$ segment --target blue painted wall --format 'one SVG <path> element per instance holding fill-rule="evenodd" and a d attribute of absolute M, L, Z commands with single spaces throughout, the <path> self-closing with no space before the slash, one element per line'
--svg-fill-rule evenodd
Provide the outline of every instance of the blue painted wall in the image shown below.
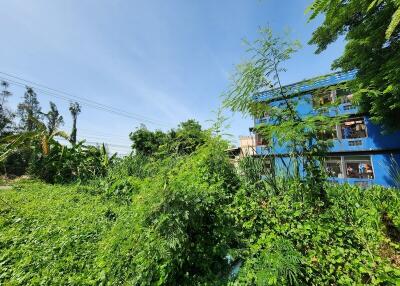
<path fill-rule="evenodd" d="M 358 184 L 363 185 L 368 185 L 375 184 L 389 187 L 391 186 L 395 186 L 396 183 L 391 175 L 391 169 L 400 167 L 400 154 L 374 154 L 370 155 L 374 171 L 374 175 L 375 175 L 374 179 L 345 178 L 331 178 L 330 180 L 335 182 L 342 183 Z M 396 163 L 393 164 L 393 158 Z"/>
<path fill-rule="evenodd" d="M 381 128 L 371 122 L 367 116 L 358 116 L 363 118 L 366 126 L 367 137 L 354 139 L 338 139 L 334 140 L 333 147 L 329 150 L 332 156 L 339 154 L 342 156 L 351 155 L 366 155 L 370 156 L 374 172 L 374 179 L 333 178 L 332 180 L 341 183 L 345 182 L 363 184 L 377 184 L 387 186 L 393 186 L 394 184 L 389 172 L 392 156 L 400 167 L 400 132 L 384 135 L 381 132 Z M 291 100 L 296 101 L 299 114 L 303 116 L 312 116 L 315 112 L 312 102 L 312 96 L 311 92 L 316 89 L 336 85 L 354 79 L 356 73 L 353 71 L 346 73 L 340 73 L 298 83 L 287 86 L 283 88 L 290 94 L 295 95 L 300 92 L 300 96 L 294 96 Z M 359 112 L 357 108 L 347 103 L 330 108 L 329 113 L 332 117 L 337 114 L 355 115 Z M 255 101 L 263 101 L 268 100 L 272 106 L 279 105 L 282 101 L 274 98 L 279 96 L 276 91 L 268 91 L 255 96 Z M 288 149 L 283 146 L 274 146 L 273 150 L 274 154 L 286 154 Z M 256 152 L 260 155 L 271 155 L 268 150 L 261 146 L 256 146 Z M 262 124 L 268 124 L 268 118 L 254 119 L 255 126 Z"/>

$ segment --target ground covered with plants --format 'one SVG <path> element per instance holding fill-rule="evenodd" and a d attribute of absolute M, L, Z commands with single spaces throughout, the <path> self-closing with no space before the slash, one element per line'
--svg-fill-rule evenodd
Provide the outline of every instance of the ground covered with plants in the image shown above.
<path fill-rule="evenodd" d="M 400 190 L 375 186 L 364 188 L 352 185 L 340 185 L 329 182 L 324 159 L 333 141 L 327 135 L 345 117 L 336 113 L 338 102 L 320 107 L 308 114 L 299 114 L 295 91 L 281 86 L 280 74 L 286 70 L 284 64 L 300 47 L 298 43 L 274 36 L 270 28 L 260 30 L 260 38 L 253 42 L 247 41 L 249 57 L 237 67 L 230 89 L 224 95 L 224 107 L 254 118 L 263 119 L 253 130 L 265 143 L 266 157 L 244 157 L 235 168 L 228 155 L 228 142 L 223 139 L 224 121 L 220 111 L 211 129 L 205 131 L 196 120 L 189 120 L 168 131 L 150 131 L 144 125 L 131 133 L 132 153 L 122 159 L 110 154 L 105 146 L 89 146 L 77 140 L 77 118 L 81 111 L 79 103 L 69 105 L 74 127 L 69 135 L 59 129 L 64 120 L 53 102 L 48 113 L 42 112 L 35 90 L 28 86 L 16 114 L 4 107 L 5 99 L 10 96 L 7 82 L 2 82 L 0 113 L 0 173 L 5 178 L 0 180 L 0 285 L 316 285 L 400 285 Z M 389 131 L 397 128 L 398 122 L 390 122 L 398 112 L 398 78 L 397 65 L 387 65 L 382 73 L 382 54 L 398 55 L 399 4 L 392 1 L 347 1 L 340 3 L 316 0 L 311 8 L 311 20 L 320 14 L 326 14 L 325 24 L 314 33 L 312 41 L 321 51 L 347 29 L 351 45 L 335 65 L 346 70 L 358 69 L 360 73 L 354 82 L 365 90 L 358 94 L 360 106 Z M 370 33 L 379 36 L 377 41 L 370 41 L 377 55 L 371 56 L 369 50 L 364 48 L 361 54 L 373 67 L 363 72 L 364 60 L 349 56 L 358 48 L 356 44 Z M 275 105 L 257 95 L 267 90 L 282 103 Z M 332 31 L 328 21 L 338 8 L 341 12 Z M 274 155 L 275 147 L 285 148 L 286 154 Z M 375 25 L 386 31 L 386 37 L 376 32 Z M 400 181 L 400 171 L 396 169 L 393 177 Z M 60 144 L 61 138 L 68 140 L 69 144 Z M 283 168 L 278 163 L 290 160 Z M 374 21 L 385 18 L 384 25 Z"/>
<path fill-rule="evenodd" d="M 106 176 L 86 182 L 67 185 L 50 185 L 36 180 L 22 180 L 2 183 L 11 185 L 12 189 L 0 189 L 0 283 L 6 285 L 64 284 L 85 285 L 341 285 L 369 284 L 374 285 L 397 285 L 400 280 L 400 195 L 398 190 L 375 187 L 367 189 L 347 185 L 341 186 L 326 183 L 327 201 L 316 203 L 311 187 L 301 180 L 277 178 L 274 188 L 266 181 L 252 175 L 258 159 L 245 159 L 239 170 L 235 170 L 225 151 L 227 144 L 221 139 L 204 136 L 204 141 L 190 154 L 166 155 L 162 152 L 147 156 L 137 154 L 125 158 L 115 163 Z"/>

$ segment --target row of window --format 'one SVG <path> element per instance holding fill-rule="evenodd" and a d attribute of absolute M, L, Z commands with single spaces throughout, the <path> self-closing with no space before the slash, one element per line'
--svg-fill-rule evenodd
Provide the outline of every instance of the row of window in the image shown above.
<path fill-rule="evenodd" d="M 345 104 L 349 103 L 350 105 L 353 95 L 349 90 L 345 89 L 337 88 L 339 89 L 334 89 L 320 90 L 314 93 L 313 96 L 313 107 L 318 108 L 316 107 L 321 107 L 326 105 L 331 104 L 340 100 L 340 103 Z"/>
<path fill-rule="evenodd" d="M 367 130 L 364 118 L 362 117 L 357 117 L 353 118 L 350 118 L 344 121 L 339 125 L 336 126 L 332 131 L 333 132 L 327 132 L 323 134 L 319 135 L 323 138 L 326 139 L 352 139 L 363 138 L 367 137 Z"/>
<path fill-rule="evenodd" d="M 367 137 L 367 131 L 365 122 L 363 117 L 357 118 L 351 118 L 344 121 L 340 125 L 336 126 L 334 130 L 321 135 L 324 139 L 352 139 L 363 138 Z M 344 109 L 354 108 L 351 103 L 353 96 L 352 92 L 346 89 L 340 88 L 335 89 L 319 90 L 313 94 L 313 107 L 315 108 L 330 104 L 340 100 L 340 103 L 345 104 Z"/>
<path fill-rule="evenodd" d="M 374 179 L 374 173 L 372 165 L 370 156 L 360 155 L 362 156 L 343 156 L 327 157 L 325 163 L 326 169 L 330 177 L 339 178 L 349 178 L 370 179 Z"/>
<path fill-rule="evenodd" d="M 355 118 L 351 118 L 344 121 L 339 125 L 335 126 L 335 128 L 330 132 L 326 132 L 318 136 L 323 139 L 327 140 L 328 139 L 356 139 L 363 138 L 367 137 L 367 130 L 364 118 L 362 117 L 357 117 Z M 267 142 L 262 137 L 262 136 L 256 133 L 255 135 L 256 141 L 256 146 L 264 146 Z M 357 141 L 351 142 L 350 140 L 349 145 L 354 146 L 362 143 Z"/>
<path fill-rule="evenodd" d="M 344 178 L 367 179 L 374 179 L 374 172 L 370 156 L 364 155 L 358 155 L 356 156 L 330 156 L 326 158 L 325 163 L 325 167 L 329 177 L 334 178 Z M 266 158 L 263 162 L 263 167 L 266 174 L 273 171 L 274 163 L 275 160 L 271 158 Z"/>

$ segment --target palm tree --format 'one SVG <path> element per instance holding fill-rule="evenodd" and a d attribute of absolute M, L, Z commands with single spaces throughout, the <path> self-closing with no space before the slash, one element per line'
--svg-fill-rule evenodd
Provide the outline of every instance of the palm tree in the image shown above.
<path fill-rule="evenodd" d="M 54 131 L 58 129 L 58 127 L 64 123 L 63 118 L 60 114 L 56 105 L 56 104 L 50 101 L 50 111 L 43 115 L 46 117 L 47 121 L 47 125 L 48 131 L 50 134 L 54 132 Z"/>
<path fill-rule="evenodd" d="M 1 81 L 1 85 L 3 89 L 0 93 L 1 98 L 0 99 L 0 137 L 6 134 L 10 133 L 13 123 L 14 114 L 5 106 L 7 101 L 7 98 L 11 96 L 12 94 L 11 92 L 7 90 L 9 86 L 9 83 L 5 81 Z"/>
<path fill-rule="evenodd" d="M 5 81 L 1 81 L 1 85 L 3 88 L 2 92 L 1 93 L 1 101 L 0 106 L 3 107 L 6 101 L 6 98 L 12 95 L 12 93 L 11 92 L 7 90 L 9 86 L 9 83 Z"/>
<path fill-rule="evenodd" d="M 77 135 L 77 126 L 76 128 L 77 117 L 81 111 L 81 107 L 78 102 L 73 102 L 75 103 L 70 103 L 70 105 L 69 109 L 71 113 L 73 121 L 73 125 L 69 141 L 73 145 L 77 144 L 76 143 Z"/>

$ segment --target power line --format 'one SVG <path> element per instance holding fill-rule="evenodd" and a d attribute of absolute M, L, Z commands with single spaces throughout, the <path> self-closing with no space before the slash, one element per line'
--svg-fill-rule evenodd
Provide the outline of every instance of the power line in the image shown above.
<path fill-rule="evenodd" d="M 115 144 L 113 143 L 100 142 L 92 141 L 86 141 L 85 139 L 85 143 L 89 145 L 96 146 L 102 145 L 103 144 L 107 146 L 119 148 L 125 149 L 129 149 L 133 148 L 131 146 Z M 60 141 L 69 142 L 69 141 L 63 138 L 59 138 L 58 140 Z"/>
<path fill-rule="evenodd" d="M 125 135 L 117 134 L 115 133 L 111 133 L 93 129 L 90 129 L 79 127 L 79 134 L 85 134 L 81 136 L 100 136 L 103 138 L 109 138 L 113 139 L 116 138 L 125 140 L 129 140 L 129 134 Z M 59 127 L 61 128 L 58 128 L 64 130 L 67 129 L 72 129 L 72 125 L 66 124 Z"/>
<path fill-rule="evenodd" d="M 91 144 L 97 146 L 97 145 L 101 145 L 103 144 L 107 146 L 121 148 L 126 149 L 130 149 L 133 147 L 129 146 L 116 144 L 101 142 L 87 141 L 84 142 L 90 145 Z"/>
<path fill-rule="evenodd" d="M 78 136 L 87 138 L 96 139 L 109 139 L 107 140 L 114 139 L 119 139 L 121 140 L 119 141 L 126 139 L 127 139 L 129 140 L 124 140 L 126 141 L 130 140 L 127 138 L 121 139 L 123 137 L 119 138 L 102 136 L 92 135 L 83 133 L 79 133 L 81 134 L 78 134 Z"/>
<path fill-rule="evenodd" d="M 110 106 L 88 99 L 55 89 L 46 86 L 35 82 L 31 81 L 0 71 L 0 74 L 25 82 L 24 83 L 4 77 L 0 77 L 1 79 L 11 83 L 18 86 L 24 87 L 28 84 L 33 85 L 36 90 L 40 91 L 45 94 L 69 101 L 73 100 L 77 101 L 83 105 L 89 106 L 96 109 L 112 113 L 118 115 L 133 119 L 139 121 L 146 122 L 151 124 L 163 126 L 167 126 L 167 125 L 158 121 L 145 116 L 125 111 L 121 109 Z"/>
<path fill-rule="evenodd" d="M 72 97 L 79 100 L 85 101 L 92 104 L 100 106 L 105 108 L 109 108 L 122 113 L 131 114 L 133 114 L 124 110 L 103 104 L 86 98 L 62 91 L 56 89 L 28 80 L 22 78 L 8 73 L 2 72 L 0 70 L 0 74 L 2 74 L 16 79 L 21 80 L 27 83 L 35 85 L 38 87 L 44 88 L 51 91 L 71 97 Z M 146 120 L 154 121 L 154 119 L 141 115 L 136 114 L 134 115 L 142 118 Z"/>
<path fill-rule="evenodd" d="M 126 139 L 130 137 L 127 136 L 123 136 L 120 134 L 111 133 L 97 130 L 93 129 L 91 129 L 79 128 L 79 130 L 88 132 L 92 132 L 95 135 L 101 135 L 117 137 Z M 72 128 L 72 126 L 68 125 L 66 125 L 65 128 Z"/>
<path fill-rule="evenodd" d="M 166 126 L 165 124 L 159 123 L 156 122 L 151 120 L 139 118 L 135 115 L 131 115 L 128 113 L 123 113 L 116 111 L 111 108 L 104 107 L 96 105 L 80 100 L 71 99 L 71 98 L 54 93 L 49 92 L 35 87 L 35 90 L 37 90 L 47 95 L 56 97 L 69 102 L 72 100 L 74 100 L 78 102 L 83 105 L 99 110 L 104 111 L 128 118 L 133 119 L 139 122 L 146 122 L 151 124 L 158 125 Z M 25 84 L 0 77 L 2 79 L 4 79 L 15 85 L 19 85 L 19 86 L 23 87 L 27 86 Z"/>
<path fill-rule="evenodd" d="M 128 140 L 129 142 L 129 137 L 128 135 L 124 136 L 120 135 L 103 133 L 99 132 L 99 133 L 93 130 L 78 128 L 79 134 L 77 135 L 92 137 L 97 137 L 107 139 L 113 139 Z M 60 127 L 60 130 L 70 129 L 73 127 Z"/>

